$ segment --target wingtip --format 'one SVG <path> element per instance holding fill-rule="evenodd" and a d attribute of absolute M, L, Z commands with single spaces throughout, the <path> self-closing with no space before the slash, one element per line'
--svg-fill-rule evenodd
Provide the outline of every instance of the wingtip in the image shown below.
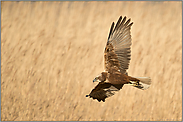
<path fill-rule="evenodd" d="M 105 99 L 98 99 L 97 98 L 98 102 L 102 102 L 100 101 L 105 102 Z"/>
<path fill-rule="evenodd" d="M 100 101 L 101 103 L 101 100 L 97 99 L 99 103 Z"/>
<path fill-rule="evenodd" d="M 119 19 L 122 19 L 122 16 L 120 16 Z"/>

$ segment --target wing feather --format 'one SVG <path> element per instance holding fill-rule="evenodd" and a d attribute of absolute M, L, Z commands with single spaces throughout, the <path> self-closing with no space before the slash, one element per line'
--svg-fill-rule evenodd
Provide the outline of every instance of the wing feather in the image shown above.
<path fill-rule="evenodd" d="M 120 27 L 120 24 L 122 17 L 121 15 L 120 18 L 119 18 L 117 23 L 113 32 Z"/>
<path fill-rule="evenodd" d="M 114 25 L 114 21 L 111 26 L 110 32 L 108 38 L 109 41 L 110 36 L 112 33 Z"/>
<path fill-rule="evenodd" d="M 131 42 L 132 38 L 131 40 L 130 30 L 133 23 L 134 22 L 130 23 L 131 20 L 129 18 L 126 22 L 126 15 L 122 20 L 122 16 L 121 15 L 116 24 L 115 27 L 114 26 L 114 21 L 113 23 L 111 26 L 111 27 L 108 39 L 104 53 L 105 63 L 105 65 L 106 71 L 110 71 L 110 68 L 115 67 L 119 68 L 116 70 L 120 70 L 121 73 L 126 73 L 126 71 L 128 68 L 131 57 L 131 49 L 130 51 Z M 113 31 L 113 27 L 114 29 Z"/>
<path fill-rule="evenodd" d="M 105 101 L 105 99 L 114 95 L 115 93 L 116 92 L 120 90 L 123 86 L 123 84 L 118 84 L 112 85 L 114 84 L 104 82 L 100 82 L 91 92 L 90 94 L 85 97 L 89 97 L 95 99 L 97 99 L 100 103 L 101 99 L 104 103 Z"/>

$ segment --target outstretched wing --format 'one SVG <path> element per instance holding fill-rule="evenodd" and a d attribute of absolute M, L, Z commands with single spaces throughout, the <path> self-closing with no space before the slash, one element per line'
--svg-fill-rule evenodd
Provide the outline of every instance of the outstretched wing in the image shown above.
<path fill-rule="evenodd" d="M 133 23 L 134 22 L 130 23 L 130 19 L 129 18 L 126 22 L 126 16 L 125 16 L 122 21 L 122 17 L 121 15 L 115 27 L 114 29 L 114 22 L 112 23 L 106 47 L 104 52 L 105 64 L 106 71 L 109 71 L 110 73 L 110 70 L 113 66 L 113 69 L 120 70 L 121 73 L 127 73 L 126 71 L 128 68 L 130 60 L 131 52 L 130 48 L 131 44 L 131 39 L 130 30 Z"/>
<path fill-rule="evenodd" d="M 91 97 L 89 98 L 97 99 L 100 103 L 101 99 L 104 103 L 105 101 L 105 99 L 115 94 L 115 92 L 120 90 L 122 88 L 123 84 L 116 84 L 114 85 L 110 83 L 100 82 L 91 92 L 88 96 L 87 94 L 86 97 Z"/>

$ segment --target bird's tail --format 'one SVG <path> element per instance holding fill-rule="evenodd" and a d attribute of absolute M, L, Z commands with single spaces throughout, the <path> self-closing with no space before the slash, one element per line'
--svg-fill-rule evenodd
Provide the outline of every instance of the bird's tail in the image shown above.
<path fill-rule="evenodd" d="M 149 88 L 151 84 L 151 80 L 150 77 L 132 77 L 128 80 L 130 80 L 130 84 L 135 87 L 140 89 L 145 90 Z"/>

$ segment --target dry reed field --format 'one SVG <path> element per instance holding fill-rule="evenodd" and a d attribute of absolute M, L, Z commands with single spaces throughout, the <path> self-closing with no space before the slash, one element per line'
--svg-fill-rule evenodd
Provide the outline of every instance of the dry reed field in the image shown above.
<path fill-rule="evenodd" d="M 26 121 L 30 120 L 39 121 L 43 120 L 55 121 L 129 121 L 146 121 L 150 120 L 157 121 L 161 120 L 168 121 L 182 121 L 182 15 L 182 2 L 119 2 L 25 2 L 7 2 L 1 4 L 2 9 L 1 16 L 1 87 L 1 121 L 13 120 L 18 121 L 22 120 Z M 152 81 L 151 87 L 144 91 L 128 85 L 124 85 L 122 89 L 112 97 L 106 99 L 106 102 L 100 102 L 84 97 L 98 84 L 92 82 L 95 77 L 104 70 L 104 52 L 110 27 L 113 21 L 116 22 L 120 15 L 130 17 L 133 23 L 131 30 L 132 39 L 131 54 L 131 59 L 128 71 L 129 76 L 142 76 L 151 77 Z"/>

